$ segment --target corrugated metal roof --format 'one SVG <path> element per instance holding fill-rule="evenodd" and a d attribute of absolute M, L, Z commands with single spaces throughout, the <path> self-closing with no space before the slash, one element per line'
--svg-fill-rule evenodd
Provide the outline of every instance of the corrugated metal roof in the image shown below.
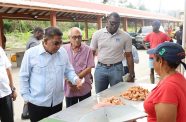
<path fill-rule="evenodd" d="M 170 21 L 182 21 L 179 19 L 175 18 L 171 16 L 144 11 L 134 9 L 119 7 L 112 6 L 108 5 L 92 3 L 93 2 L 88 2 L 76 0 L 26 0 L 28 1 L 22 0 L 0 0 L 0 13 L 2 14 L 3 18 L 8 18 L 29 19 L 48 20 L 50 15 L 50 11 L 57 11 L 57 19 L 60 20 L 65 20 L 72 21 L 76 20 L 83 21 L 87 20 L 88 21 L 96 22 L 97 15 L 105 16 L 106 15 L 112 12 L 118 12 L 121 16 L 122 17 L 134 18 L 141 19 L 156 19 Z"/>

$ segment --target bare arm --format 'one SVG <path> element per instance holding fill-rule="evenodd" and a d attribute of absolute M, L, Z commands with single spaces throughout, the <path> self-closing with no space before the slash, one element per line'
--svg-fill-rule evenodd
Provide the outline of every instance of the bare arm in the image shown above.
<path fill-rule="evenodd" d="M 14 85 L 12 78 L 12 76 L 11 72 L 9 68 L 6 69 L 6 70 L 9 80 L 9 85 L 11 89 L 14 88 L 15 88 Z M 17 96 L 17 95 L 16 91 L 12 91 L 12 95 L 13 101 L 15 101 Z"/>
<path fill-rule="evenodd" d="M 132 52 L 125 52 L 126 60 L 127 60 L 127 64 L 129 69 L 129 73 L 130 73 L 129 77 L 127 81 L 130 82 L 134 82 L 135 73 L 134 72 L 134 64 L 133 59 Z"/>
<path fill-rule="evenodd" d="M 158 103 L 160 104 L 156 104 L 155 107 L 156 114 L 157 120 L 157 122 L 176 122 L 177 112 L 177 106 L 174 104 Z"/>
<path fill-rule="evenodd" d="M 84 77 L 88 74 L 91 73 L 91 67 L 87 67 L 87 68 L 83 70 L 83 71 L 78 74 L 79 78 L 83 78 Z"/>

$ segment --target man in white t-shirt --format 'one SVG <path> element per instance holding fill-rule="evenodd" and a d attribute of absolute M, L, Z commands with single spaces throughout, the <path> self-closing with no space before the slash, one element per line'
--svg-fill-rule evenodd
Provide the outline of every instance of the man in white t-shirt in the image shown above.
<path fill-rule="evenodd" d="M 0 49 L 0 118 L 1 122 L 12 122 L 14 121 L 13 116 L 13 109 L 12 100 L 14 101 L 16 99 L 17 95 L 12 79 L 11 71 L 10 70 L 11 64 L 6 55 L 3 49 L 2 48 L 1 46 Z"/>
<path fill-rule="evenodd" d="M 135 46 L 132 45 L 132 51 L 133 59 L 134 63 L 138 64 L 139 63 L 139 59 L 138 52 Z M 123 71 L 125 76 L 128 72 L 129 73 L 128 65 L 127 64 L 126 58 L 125 56 L 122 62 L 123 66 Z"/>

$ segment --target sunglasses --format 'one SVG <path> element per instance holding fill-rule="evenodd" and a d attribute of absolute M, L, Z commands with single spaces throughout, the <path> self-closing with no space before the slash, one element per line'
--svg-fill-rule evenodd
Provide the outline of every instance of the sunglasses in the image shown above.
<path fill-rule="evenodd" d="M 60 41 L 55 41 L 51 42 L 53 43 L 53 45 L 57 46 L 62 44 L 62 40 Z"/>

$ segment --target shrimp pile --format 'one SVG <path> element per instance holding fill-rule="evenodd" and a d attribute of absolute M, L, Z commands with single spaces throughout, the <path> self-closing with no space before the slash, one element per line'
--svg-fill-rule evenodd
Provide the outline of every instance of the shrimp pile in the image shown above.
<path fill-rule="evenodd" d="M 109 103 L 113 105 L 124 105 L 124 103 L 122 102 L 120 98 L 113 96 L 112 97 L 106 98 L 101 102 L 104 103 Z"/>
<path fill-rule="evenodd" d="M 148 90 L 143 88 L 140 86 L 133 86 L 135 87 L 130 87 L 127 91 L 123 92 L 120 96 L 126 99 L 136 101 L 141 101 L 145 100 L 145 99 L 149 93 L 149 91 Z"/>

